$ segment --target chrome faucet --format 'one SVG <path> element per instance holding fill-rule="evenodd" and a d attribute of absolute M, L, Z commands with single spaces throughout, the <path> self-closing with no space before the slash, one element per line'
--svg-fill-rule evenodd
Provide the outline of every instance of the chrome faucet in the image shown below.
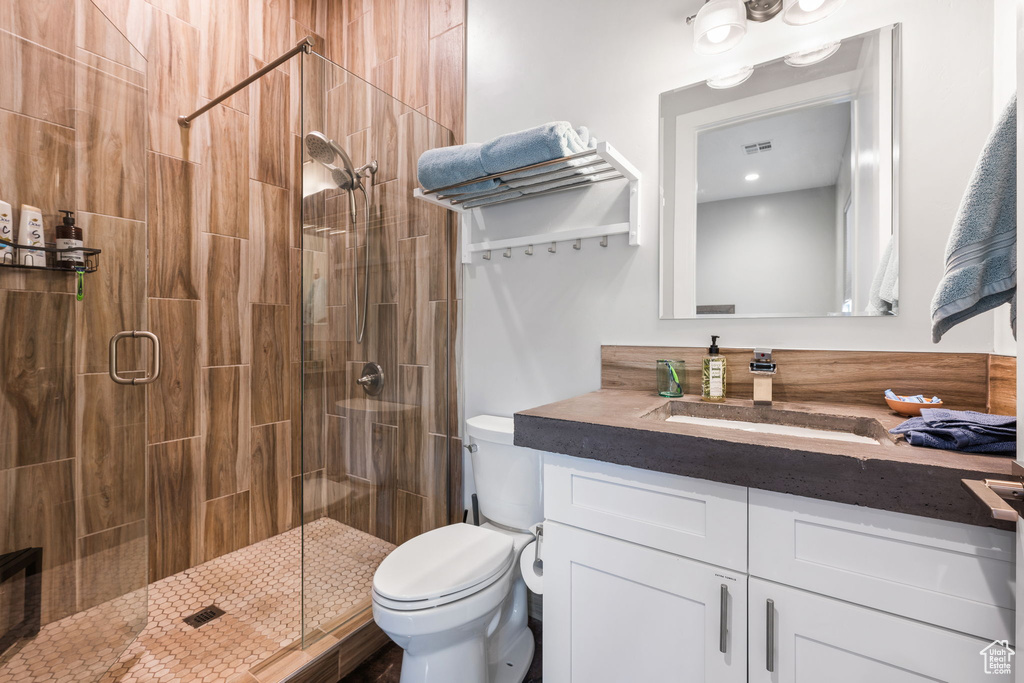
<path fill-rule="evenodd" d="M 777 365 L 772 359 L 772 349 L 766 348 L 754 348 L 754 358 L 750 363 L 750 372 L 754 375 L 753 382 L 753 401 L 755 406 L 770 406 L 772 402 L 772 376 L 777 372 Z"/>

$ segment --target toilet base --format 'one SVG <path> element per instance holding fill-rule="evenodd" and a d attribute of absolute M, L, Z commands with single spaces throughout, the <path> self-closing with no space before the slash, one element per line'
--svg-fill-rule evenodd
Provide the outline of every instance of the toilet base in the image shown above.
<path fill-rule="evenodd" d="M 493 664 L 491 680 L 494 683 L 522 683 L 531 665 L 535 649 L 535 644 L 533 635 L 529 628 L 524 628 L 512 643 L 503 661 Z"/>
<path fill-rule="evenodd" d="M 534 637 L 529 628 L 524 628 L 512 640 L 508 649 L 500 661 L 491 662 L 488 670 L 486 640 L 470 640 L 459 643 L 441 652 L 433 652 L 423 655 L 412 655 L 407 649 L 403 654 L 400 683 L 420 683 L 424 681 L 442 681 L 452 683 L 522 683 L 531 665 L 535 649 Z"/>

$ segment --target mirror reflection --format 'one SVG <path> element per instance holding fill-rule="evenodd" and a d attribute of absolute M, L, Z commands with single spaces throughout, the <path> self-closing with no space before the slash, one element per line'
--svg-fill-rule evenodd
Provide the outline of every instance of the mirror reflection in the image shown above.
<path fill-rule="evenodd" d="M 716 79 L 661 95 L 664 210 L 663 214 L 662 317 L 724 316 L 728 317 L 894 315 L 898 312 L 898 253 L 894 218 L 894 44 L 898 27 L 887 28 L 843 41 L 813 65 L 797 67 L 789 59 L 761 64 L 736 86 L 722 87 L 738 79 Z"/>

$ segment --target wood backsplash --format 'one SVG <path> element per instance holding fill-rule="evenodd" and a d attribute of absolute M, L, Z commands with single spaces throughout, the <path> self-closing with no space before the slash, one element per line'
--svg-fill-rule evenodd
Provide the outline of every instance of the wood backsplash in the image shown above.
<path fill-rule="evenodd" d="M 778 401 L 803 402 L 809 401 L 867 405 L 878 405 L 886 388 L 901 394 L 938 395 L 947 407 L 1013 415 L 1016 404 L 1016 358 L 977 353 L 891 352 L 776 349 L 773 354 L 778 370 L 773 382 L 773 398 Z M 686 363 L 685 394 L 699 394 L 702 359 L 707 352 L 705 347 L 668 347 L 602 346 L 602 389 L 656 390 L 656 361 L 660 359 L 682 360 Z M 752 376 L 748 371 L 752 348 L 723 348 L 722 353 L 727 359 L 727 397 L 752 399 Z"/>

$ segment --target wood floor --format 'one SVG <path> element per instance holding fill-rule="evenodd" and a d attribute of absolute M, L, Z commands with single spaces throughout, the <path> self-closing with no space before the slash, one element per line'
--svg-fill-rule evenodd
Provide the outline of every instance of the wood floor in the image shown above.
<path fill-rule="evenodd" d="M 399 683 L 401 667 L 402 651 L 395 643 L 389 643 L 379 650 L 354 671 L 342 679 L 339 683 Z M 534 635 L 535 643 L 535 654 L 529 670 L 523 683 L 542 683 L 542 622 L 530 619 L 529 626 Z"/>

